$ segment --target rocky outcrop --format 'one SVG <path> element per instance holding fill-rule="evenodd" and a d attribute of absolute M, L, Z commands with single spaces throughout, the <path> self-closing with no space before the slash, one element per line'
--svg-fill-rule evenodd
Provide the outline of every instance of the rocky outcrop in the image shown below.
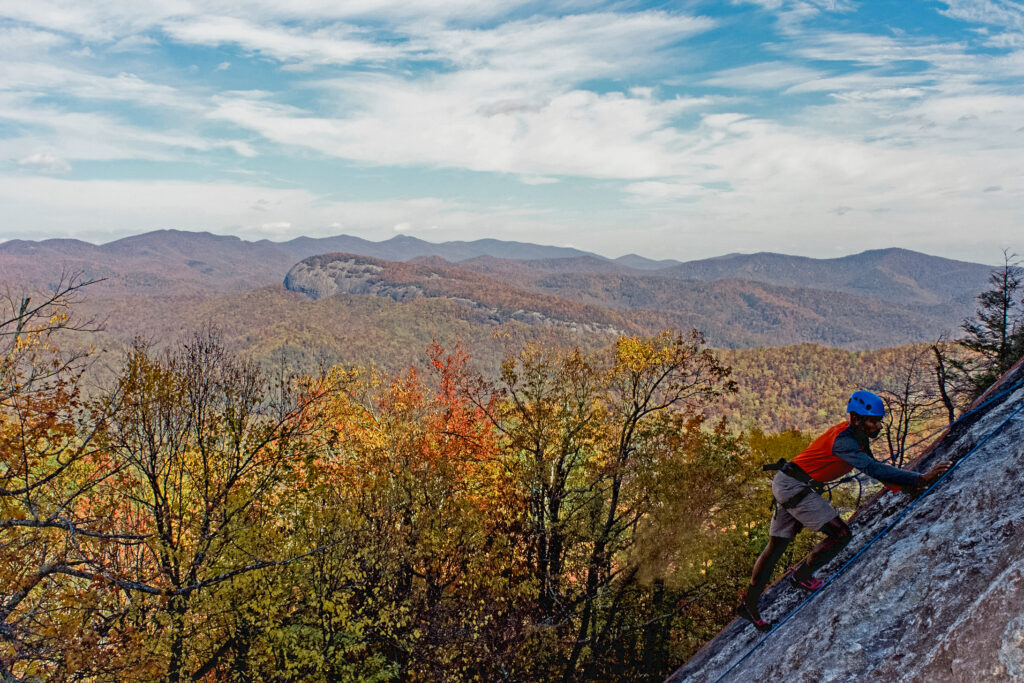
<path fill-rule="evenodd" d="M 367 294 L 385 297 L 401 302 L 423 297 L 445 299 L 470 311 L 477 320 L 494 325 L 515 321 L 535 326 L 555 327 L 588 334 L 619 335 L 627 332 L 625 318 L 618 314 L 552 297 L 523 291 L 483 275 L 455 268 L 444 268 L 434 264 L 409 264 L 392 262 L 349 254 L 324 254 L 304 259 L 289 270 L 284 282 L 287 289 L 318 299 L 345 294 L 352 295 Z M 560 315 L 564 310 L 591 315 L 585 317 Z M 524 307 L 533 302 L 537 307 Z"/>
<path fill-rule="evenodd" d="M 294 266 L 287 273 L 284 284 L 288 290 L 300 292 L 314 299 L 319 299 L 341 294 L 371 294 L 388 297 L 398 301 L 407 301 L 423 295 L 423 289 L 413 284 L 402 285 L 390 282 L 382 276 L 383 266 L 370 260 L 352 255 L 340 256 L 329 259 L 330 255 L 307 258 Z"/>
<path fill-rule="evenodd" d="M 844 567 L 826 587 L 808 601 L 787 585 L 778 584 L 765 595 L 764 617 L 777 621 L 792 615 L 767 637 L 740 620 L 731 624 L 668 680 L 674 682 L 757 681 L 780 680 L 811 683 L 831 681 L 953 681 L 967 683 L 1024 681 L 1024 504 L 1024 365 L 1018 364 L 980 405 L 932 447 L 918 466 L 921 470 L 940 460 L 960 461 L 953 472 L 914 504 L 903 494 L 885 494 L 868 503 L 853 518 L 854 543 L 821 574 L 824 578 Z"/>

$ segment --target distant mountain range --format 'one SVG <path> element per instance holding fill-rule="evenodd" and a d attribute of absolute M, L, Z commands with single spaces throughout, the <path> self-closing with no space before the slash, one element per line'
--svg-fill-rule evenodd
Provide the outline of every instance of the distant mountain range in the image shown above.
<path fill-rule="evenodd" d="M 112 300 L 177 297 L 210 299 L 266 287 L 278 292 L 279 284 L 314 297 L 385 297 L 400 302 L 420 298 L 441 299 L 467 309 L 466 319 L 489 325 L 509 323 L 554 327 L 580 334 L 651 331 L 665 326 L 698 327 L 719 347 L 739 347 L 813 342 L 846 348 L 871 348 L 928 340 L 957 329 L 960 321 L 973 312 L 975 296 L 986 287 L 990 266 L 946 259 L 901 249 L 880 249 L 834 259 L 816 259 L 768 253 L 738 254 L 688 262 L 651 260 L 633 254 L 613 260 L 575 249 L 487 239 L 435 244 L 404 235 L 377 243 L 350 236 L 251 242 L 228 236 L 165 229 L 98 245 L 75 240 L 11 241 L 0 244 L 0 282 L 17 287 L 46 287 L 58 278 L 62 270 L 105 281 L 90 288 L 91 296 Z"/>
<path fill-rule="evenodd" d="M 323 238 L 298 237 L 286 242 L 246 241 L 237 237 L 173 230 L 159 230 L 98 245 L 73 239 L 11 240 L 0 244 L 0 279 L 38 283 L 47 281 L 63 267 L 79 272 L 90 278 L 106 278 L 103 289 L 134 293 L 174 294 L 216 291 L 240 291 L 281 282 L 289 268 L 301 259 L 318 254 L 344 252 L 392 261 L 403 261 L 434 256 L 453 262 L 486 255 L 519 260 L 569 258 L 589 255 L 574 249 L 486 239 L 472 242 L 453 242 L 434 244 L 413 237 L 400 235 L 383 242 L 374 242 L 347 235 Z"/>

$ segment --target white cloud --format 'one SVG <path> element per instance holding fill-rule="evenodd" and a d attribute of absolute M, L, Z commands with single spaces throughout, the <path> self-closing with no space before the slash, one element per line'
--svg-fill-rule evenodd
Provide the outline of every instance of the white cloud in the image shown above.
<path fill-rule="evenodd" d="M 832 93 L 835 98 L 849 101 L 878 100 L 903 100 L 923 97 L 927 92 L 919 88 L 882 88 L 874 90 L 855 91 L 839 93 Z"/>
<path fill-rule="evenodd" d="M 856 9 L 856 5 L 849 0 L 732 0 L 732 4 L 736 5 L 743 4 L 754 4 L 768 10 L 773 10 L 785 8 L 790 11 L 811 9 L 838 12 L 847 12 Z"/>
<path fill-rule="evenodd" d="M 1019 33 L 1003 32 L 988 37 L 984 42 L 985 46 L 1000 49 L 1009 49 L 1007 48 L 1017 49 L 1024 48 L 1024 33 Z"/>
<path fill-rule="evenodd" d="M 333 0 L 304 0 L 300 2 L 280 2 L 276 0 L 209 0 L 199 3 L 188 0 L 91 0 L 87 3 L 76 0 L 4 0 L 0 16 L 98 43 L 111 43 L 134 35 L 162 30 L 166 27 L 194 25 L 194 31 L 211 39 L 213 26 L 204 22 L 209 17 L 233 17 L 257 24 L 298 24 L 312 26 L 332 22 L 365 19 L 382 20 L 391 24 L 407 22 L 422 25 L 440 25 L 456 19 L 468 22 L 485 21 L 531 3 L 524 0 L 360 0 L 345 2 Z M 570 1 L 549 3 L 550 11 L 556 12 Z M 227 42 L 238 42 L 237 35 Z"/>
<path fill-rule="evenodd" d="M 950 64 L 953 59 L 963 59 L 964 45 L 960 43 L 936 43 L 932 40 L 906 39 L 891 36 L 859 33 L 813 32 L 807 31 L 795 53 L 805 59 L 835 62 L 853 62 L 861 66 L 886 67 L 901 61 L 917 61 L 938 64 Z"/>
<path fill-rule="evenodd" d="M 558 183 L 560 179 L 546 176 L 520 176 L 519 178 L 520 182 L 529 185 L 538 185 Z"/>
<path fill-rule="evenodd" d="M 197 111 L 204 107 L 196 98 L 178 88 L 150 82 L 132 73 L 121 72 L 115 76 L 106 76 L 44 62 L 14 61 L 0 61 L 0 92 L 21 92 L 25 94 L 21 101 L 27 101 L 43 91 L 87 100 L 106 100 L 127 102 L 142 107 Z"/>
<path fill-rule="evenodd" d="M 443 22 L 457 18 L 462 21 L 482 21 L 514 11 L 518 8 L 530 3 L 526 0 L 348 0 L 342 3 L 335 0 L 303 0 L 299 2 L 282 3 L 275 0 L 211 0 L 202 4 L 202 10 L 211 14 L 217 13 L 238 16 L 249 16 L 260 21 L 303 21 L 314 23 L 337 20 L 374 19 L 397 23 L 410 21 Z M 561 1 L 549 3 L 552 11 L 556 11 L 572 2 Z"/>
<path fill-rule="evenodd" d="M 546 80 L 569 79 L 572 83 L 583 79 L 627 73 L 639 64 L 652 63 L 658 50 L 684 39 L 714 28 L 716 22 L 709 18 L 650 11 L 633 14 L 596 13 L 509 22 L 489 30 L 439 30 L 425 35 L 421 42 L 431 52 L 467 70 L 486 69 L 499 75 L 520 76 L 524 74 L 539 75 Z"/>
<path fill-rule="evenodd" d="M 749 4 L 757 5 L 764 9 L 773 10 L 781 8 L 783 4 L 784 0 L 732 0 L 732 4 L 736 5 Z"/>
<path fill-rule="evenodd" d="M 30 154 L 43 145 L 61 150 L 63 156 L 70 159 L 136 159 L 173 160 L 179 158 L 183 151 L 209 151 L 226 148 L 244 156 L 254 155 L 254 150 L 244 141 L 216 139 L 189 132 L 163 132 L 145 127 L 125 124 L 106 114 L 65 112 L 53 106 L 38 105 L 0 92 L 0 119 L 15 123 L 23 132 L 22 136 L 0 139 L 0 155 L 18 158 Z"/>
<path fill-rule="evenodd" d="M 811 24 L 823 14 L 827 13 L 844 14 L 854 13 L 858 8 L 858 4 L 852 0 L 733 0 L 733 4 L 752 4 L 774 13 L 777 29 L 784 35 L 794 36 L 803 32 L 805 26 Z"/>
<path fill-rule="evenodd" d="M 720 71 L 710 78 L 704 80 L 703 84 L 718 87 L 761 90 L 773 90 L 803 84 L 820 78 L 824 75 L 820 71 L 782 62 L 770 62 L 751 65 Z"/>
<path fill-rule="evenodd" d="M 256 131 L 274 142 L 307 147 L 324 154 L 382 165 L 429 165 L 528 175 L 578 175 L 588 177 L 630 178 L 663 175 L 676 169 L 678 155 L 689 140 L 669 125 L 675 117 L 698 105 L 700 101 L 677 99 L 662 101 L 631 97 L 618 93 L 598 94 L 580 89 L 555 96 L 540 111 L 481 115 L 481 95 L 458 75 L 420 85 L 385 77 L 353 93 L 363 109 L 343 119 L 310 116 L 295 108 L 239 98 L 219 98 L 219 107 L 210 115 Z"/>
<path fill-rule="evenodd" d="M 188 0 L 168 0 L 164 2 L 148 2 L 144 0 L 94 0 L 90 2 L 79 2 L 75 0 L 6 0 L 3 5 L 2 13 L 5 17 L 37 26 L 94 41 L 111 42 L 123 37 L 148 30 L 160 21 L 181 12 L 192 11 Z"/>
<path fill-rule="evenodd" d="M 242 19 L 224 16 L 213 16 L 166 23 L 163 28 L 171 37 L 180 42 L 213 46 L 235 44 L 247 50 L 283 61 L 299 61 L 314 64 L 345 64 L 360 60 L 375 60 L 394 55 L 394 50 L 371 41 L 350 37 L 351 30 L 334 28 L 309 31 L 262 26 Z"/>
<path fill-rule="evenodd" d="M 234 45 L 292 66 L 391 60 L 401 57 L 446 63 L 459 69 L 429 77 L 348 74 L 342 81 L 318 81 L 324 96 L 340 103 L 338 110 L 307 111 L 236 96 L 217 97 L 208 118 L 250 128 L 276 142 L 309 148 L 328 155 L 387 165 L 425 164 L 533 175 L 576 173 L 587 175 L 636 177 L 666 172 L 663 144 L 672 142 L 671 120 L 683 110 L 702 104 L 702 100 L 658 100 L 651 87 L 631 87 L 627 96 L 616 92 L 599 95 L 572 87 L 575 82 L 623 75 L 658 63 L 657 51 L 715 25 L 711 19 L 659 12 L 574 14 L 507 22 L 488 29 L 453 29 L 436 22 L 404 25 L 396 31 L 399 41 L 377 42 L 348 24 L 293 24 L 288 27 L 259 20 L 268 16 L 326 17 L 357 16 L 374 8 L 369 4 L 338 8 L 324 1 L 278 10 L 270 3 L 255 3 L 242 12 L 240 5 L 222 1 L 200 17 L 184 2 L 160 8 L 103 1 L 71 12 L 81 24 L 80 35 L 149 43 L 153 39 L 138 32 L 158 27 L 174 40 L 211 46 Z M 34 105 L 24 98 L 6 118 L 53 131 L 48 144 L 73 150 L 87 158 L 167 158 L 175 146 L 202 151 L 228 147 L 250 157 L 254 149 L 242 141 L 204 140 L 194 131 L 144 130 L 97 114 L 63 113 L 53 105 Z M 153 109 L 187 109 L 197 121 L 210 105 L 194 92 L 152 83 L 128 72 L 113 77 L 37 62 L 0 64 L 0 80 L 20 92 L 54 92 L 84 100 L 118 100 Z M 68 6 L 55 0 L 40 0 L 38 7 L 15 2 L 10 15 L 71 31 L 64 21 L 49 14 Z M 417 11 L 438 12 L 450 5 L 440 2 L 420 2 Z"/>
<path fill-rule="evenodd" d="M 291 236 L 292 223 L 287 221 L 275 221 L 277 222 L 264 223 L 259 226 L 260 233 L 269 237 L 274 236 L 282 239 L 286 239 Z"/>
<path fill-rule="evenodd" d="M 248 239 L 284 239 L 301 234 L 320 236 L 342 232 L 383 240 L 397 228 L 421 232 L 432 226 L 430 240 L 490 237 L 549 243 L 553 234 L 569 235 L 584 248 L 615 256 L 628 251 L 665 257 L 690 258 L 732 251 L 784 251 L 823 256 L 894 245 L 978 260 L 991 259 L 992 245 L 1019 245 L 1016 222 L 1024 191 L 1017 155 L 948 157 L 909 150 L 884 151 L 823 137 L 806 139 L 773 124 L 741 117 L 722 117 L 712 123 L 723 135 L 718 144 L 703 151 L 700 160 L 709 170 L 705 174 L 629 184 L 628 191 L 639 201 L 627 212 L 558 214 L 491 205 L 475 209 L 434 198 L 333 203 L 303 190 L 287 190 L 232 183 L 197 183 L 154 181 L 75 181 L 38 177 L 0 177 L 0 202 L 5 208 L 5 236 L 34 238 L 40 234 L 73 236 L 94 241 L 164 227 L 234 233 Z M 977 246 L 968 248 L 957 231 Z"/>
<path fill-rule="evenodd" d="M 22 58 L 42 52 L 44 53 L 56 47 L 67 44 L 67 39 L 57 34 L 21 26 L 0 27 L 0 43 L 8 54 L 22 56 Z"/>
<path fill-rule="evenodd" d="M 1015 203 L 1024 200 L 1024 175 L 1017 160 L 1024 154 L 1021 143 L 998 149 L 996 145 L 1014 121 L 1024 120 L 1020 102 L 983 98 L 967 101 L 952 99 L 920 101 L 907 111 L 908 119 L 876 130 L 856 122 L 837 120 L 860 107 L 878 107 L 877 101 L 854 105 L 842 103 L 807 112 L 801 124 L 788 126 L 736 114 L 705 117 L 700 138 L 706 142 L 687 152 L 700 170 L 670 178 L 630 183 L 623 188 L 633 206 L 650 206 L 650 221 L 671 216 L 674 224 L 668 244 L 718 244 L 716 251 L 784 251 L 822 254 L 831 245 L 847 253 L 877 246 L 898 245 L 938 254 L 960 239 L 978 247 L 969 254 L 945 251 L 951 256 L 984 260 L 983 245 L 1018 244 Z M 926 131 L 908 141 L 911 118 L 936 120 L 940 135 Z M 976 145 L 986 134 L 975 127 L 988 127 L 993 146 L 982 151 Z M 882 139 L 864 139 L 864 129 L 879 133 Z M 655 228 L 650 226 L 643 231 L 654 244 Z M 956 136 L 957 125 L 973 127 Z M 835 115 L 838 119 L 825 124 L 820 120 Z"/>
<path fill-rule="evenodd" d="M 465 70 L 486 69 L 499 76 L 504 74 L 576 81 L 604 75 L 623 74 L 650 60 L 655 52 L 685 38 L 715 27 L 713 19 L 658 12 L 572 14 L 557 18 L 535 18 L 506 22 L 490 29 L 448 28 L 444 22 L 396 24 L 391 40 L 383 42 L 354 24 L 336 23 L 324 27 L 290 26 L 263 22 L 247 13 L 217 15 L 213 11 L 203 15 L 192 15 L 161 21 L 162 30 L 179 42 L 212 46 L 232 45 L 279 60 L 305 65 L 407 59 L 422 61 L 443 61 Z M 312 10 L 305 17 L 316 16 Z"/>
<path fill-rule="evenodd" d="M 923 92 L 920 88 L 913 88 L 909 87 L 924 83 L 934 84 L 935 74 L 924 74 L 912 76 L 893 76 L 880 73 L 874 70 L 864 72 L 857 72 L 837 76 L 817 78 L 793 85 L 785 90 L 786 94 L 796 94 L 816 92 L 841 93 L 861 93 L 865 95 L 875 92 L 884 91 L 893 92 L 912 89 Z"/>
<path fill-rule="evenodd" d="M 379 164 L 446 166 L 532 175 L 567 174 L 634 177 L 666 172 L 665 144 L 673 145 L 672 119 L 684 110 L 705 104 L 707 100 L 657 100 L 651 88 L 632 88 L 629 95 L 614 92 L 601 95 L 571 88 L 575 82 L 619 75 L 657 62 L 656 51 L 715 25 L 711 19 L 654 12 L 627 15 L 604 13 L 509 22 L 488 30 L 421 29 L 399 53 L 448 62 L 460 70 L 413 78 L 381 74 L 347 75 L 342 79 L 316 81 L 326 97 L 339 103 L 336 117 L 244 97 L 219 97 L 212 117 L 251 129 L 276 142 L 313 149 L 324 154 Z M 328 58 L 327 46 L 340 50 L 333 59 L 384 58 L 385 53 L 314 36 L 249 34 L 251 26 L 216 19 L 209 40 L 223 40 L 232 29 L 243 44 L 272 52 L 277 58 L 307 61 Z"/>
<path fill-rule="evenodd" d="M 148 50 L 159 45 L 158 41 L 150 36 L 139 34 L 133 34 L 116 41 L 114 44 L 106 48 L 106 52 L 117 53 L 134 52 Z"/>
<path fill-rule="evenodd" d="M 45 174 L 57 175 L 69 173 L 72 169 L 70 163 L 64 159 L 47 152 L 36 152 L 19 160 L 18 164 L 23 167 L 27 167 Z"/>
<path fill-rule="evenodd" d="M 1024 4 L 1010 0 L 943 0 L 948 9 L 939 10 L 940 14 L 963 21 L 994 25 L 1017 30 L 1024 30 Z"/>
<path fill-rule="evenodd" d="M 669 200 L 683 200 L 696 199 L 708 195 L 710 190 L 698 184 L 682 182 L 643 181 L 626 185 L 624 191 L 644 201 L 654 200 L 658 201 Z"/>

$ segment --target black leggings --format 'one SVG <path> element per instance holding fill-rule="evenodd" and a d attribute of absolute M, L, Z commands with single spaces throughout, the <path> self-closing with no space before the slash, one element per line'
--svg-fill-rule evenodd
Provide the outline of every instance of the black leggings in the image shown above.
<path fill-rule="evenodd" d="M 826 539 L 814 547 L 808 554 L 796 572 L 798 578 L 805 579 L 829 562 L 846 547 L 852 537 L 851 528 L 838 516 L 828 522 L 820 531 L 826 535 Z M 745 598 L 747 605 L 756 612 L 758 599 L 767 586 L 775 567 L 787 548 L 792 539 L 781 537 L 770 537 L 769 542 L 755 563 L 750 583 Z"/>
<path fill-rule="evenodd" d="M 850 527 L 838 516 L 828 522 L 821 530 L 827 537 L 810 551 L 794 575 L 799 579 L 806 579 L 830 561 L 846 547 L 852 538 Z"/>

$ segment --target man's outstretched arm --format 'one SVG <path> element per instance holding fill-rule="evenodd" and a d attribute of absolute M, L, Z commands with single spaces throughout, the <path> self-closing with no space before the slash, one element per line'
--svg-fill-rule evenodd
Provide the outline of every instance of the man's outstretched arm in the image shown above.
<path fill-rule="evenodd" d="M 836 439 L 833 448 L 833 453 L 855 468 L 882 483 L 911 488 L 927 486 L 940 477 L 951 467 L 951 463 L 947 462 L 938 463 L 925 474 L 921 474 L 888 465 L 877 460 L 863 450 L 852 436 L 842 435 Z"/>

